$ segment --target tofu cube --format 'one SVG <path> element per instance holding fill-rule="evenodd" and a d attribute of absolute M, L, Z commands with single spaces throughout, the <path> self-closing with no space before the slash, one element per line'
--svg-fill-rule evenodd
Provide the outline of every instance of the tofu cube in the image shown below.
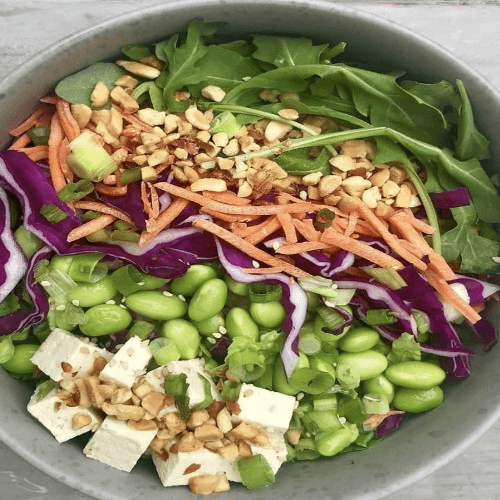
<path fill-rule="evenodd" d="M 71 333 L 61 329 L 55 329 L 51 333 L 32 357 L 32 362 L 43 372 L 55 381 L 61 381 L 65 375 L 64 365 L 67 370 L 69 365 L 72 373 L 81 376 L 92 370 L 95 358 L 101 355 L 109 361 L 113 355 L 106 350 L 98 347 L 90 342 L 86 342 Z"/>
<path fill-rule="evenodd" d="M 101 372 L 100 377 L 103 380 L 110 380 L 122 386 L 131 387 L 134 383 L 138 376 L 142 375 L 152 357 L 148 347 L 149 341 L 142 341 L 139 337 L 134 336 L 125 343 L 111 359 Z"/>
<path fill-rule="evenodd" d="M 84 409 L 77 407 L 69 407 L 64 405 L 57 395 L 57 389 L 55 388 L 42 399 L 38 401 L 38 389 L 33 395 L 27 407 L 29 413 L 35 417 L 38 421 L 50 431 L 58 442 L 61 443 L 92 430 L 102 422 L 100 415 L 91 409 Z M 78 425 L 75 427 L 73 419 L 78 420 L 82 420 L 81 416 L 85 420 L 90 419 L 89 423 L 81 427 Z"/>
<path fill-rule="evenodd" d="M 125 421 L 119 421 L 111 416 L 107 416 L 102 423 L 83 450 L 85 455 L 89 458 L 95 459 L 113 467 L 126 472 L 130 472 L 139 459 L 146 450 L 157 433 L 157 429 L 151 430 L 138 430 L 130 428 Z"/>
<path fill-rule="evenodd" d="M 229 462 L 216 453 L 210 451 L 204 448 L 190 452 L 181 452 L 174 454 L 170 454 L 166 460 L 161 459 L 157 454 L 153 453 L 153 460 L 159 476 L 164 486 L 188 485 L 190 478 L 207 474 L 225 473 L 227 479 L 232 481 L 241 482 L 241 479 L 236 464 Z"/>
<path fill-rule="evenodd" d="M 287 395 L 277 392 L 257 387 L 251 384 L 243 383 L 241 388 L 239 397 L 237 402 L 241 410 L 237 418 L 240 420 L 262 426 L 268 430 L 283 433 L 288 429 L 296 403 L 296 399 L 292 396 Z"/>

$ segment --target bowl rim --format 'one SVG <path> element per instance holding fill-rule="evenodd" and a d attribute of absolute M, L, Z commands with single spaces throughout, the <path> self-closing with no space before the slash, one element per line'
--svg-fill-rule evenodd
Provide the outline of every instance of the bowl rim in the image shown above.
<path fill-rule="evenodd" d="M 173 0 L 168 3 L 136 8 L 64 37 L 48 46 L 28 60 L 24 61 L 8 75 L 0 81 L 0 101 L 8 98 L 9 91 L 21 80 L 27 77 L 47 61 L 55 58 L 69 48 L 91 38 L 96 33 L 109 28 L 120 29 L 136 18 L 143 16 L 149 16 L 179 9 L 214 6 L 247 6 L 252 9 L 268 5 L 269 1 L 261 0 Z M 500 102 L 500 91 L 486 78 L 445 47 L 425 36 L 380 15 L 366 12 L 351 5 L 333 3 L 327 0 L 295 0 L 291 3 L 287 0 L 273 0 L 273 4 L 296 9 L 307 8 L 329 16 L 341 13 L 365 22 L 375 23 L 380 27 L 395 33 L 400 33 L 418 45 L 428 47 L 433 53 L 452 61 L 459 70 L 481 84 L 483 89 Z M 500 419 L 500 405 L 483 416 L 473 433 L 435 457 L 427 466 L 408 472 L 406 477 L 384 489 L 357 497 L 360 500 L 375 500 L 380 499 L 425 477 L 448 463 L 465 450 Z M 23 444 L 17 440 L 15 435 L 6 431 L 4 427 L 0 425 L 0 440 L 22 459 L 54 479 L 73 488 L 78 491 L 90 496 L 94 493 L 85 483 L 66 472 L 61 473 L 56 467 L 44 461 L 42 457 L 31 455 Z M 109 495 L 101 498 L 110 499 Z"/>

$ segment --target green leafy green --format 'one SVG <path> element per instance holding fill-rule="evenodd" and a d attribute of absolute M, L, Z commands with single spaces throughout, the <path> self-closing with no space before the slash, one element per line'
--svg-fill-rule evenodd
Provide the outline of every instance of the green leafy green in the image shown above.
<path fill-rule="evenodd" d="M 275 158 L 275 161 L 290 175 L 298 175 L 302 176 L 316 172 L 320 172 L 324 175 L 328 175 L 330 172 L 329 160 L 332 155 L 325 149 L 322 150 L 317 157 L 311 157 L 309 151 L 305 149 L 302 149 L 297 151 L 285 151 Z"/>
<path fill-rule="evenodd" d="M 393 364 L 399 363 L 405 361 L 419 361 L 421 358 L 421 348 L 419 344 L 411 334 L 404 332 L 400 337 L 392 342 L 391 352 L 387 356 L 388 361 Z"/>
<path fill-rule="evenodd" d="M 55 88 L 55 93 L 63 99 L 73 104 L 80 103 L 90 106 L 91 104 L 90 97 L 96 85 L 99 81 L 105 84 L 111 91 L 115 81 L 121 76 L 125 74 L 124 70 L 114 63 L 100 62 L 92 65 L 76 73 L 65 78 L 58 83 Z"/>
<path fill-rule="evenodd" d="M 144 58 L 149 56 L 151 53 L 148 47 L 142 45 L 136 44 L 126 44 L 121 47 L 121 51 L 125 56 L 136 61 L 140 61 Z"/>
<path fill-rule="evenodd" d="M 13 357 L 14 353 L 14 345 L 10 336 L 5 336 L 0 341 L 0 364 L 5 363 Z"/>
<path fill-rule="evenodd" d="M 20 309 L 20 304 L 19 299 L 14 293 L 10 293 L 0 304 L 0 316 L 6 315 L 16 311 Z"/>

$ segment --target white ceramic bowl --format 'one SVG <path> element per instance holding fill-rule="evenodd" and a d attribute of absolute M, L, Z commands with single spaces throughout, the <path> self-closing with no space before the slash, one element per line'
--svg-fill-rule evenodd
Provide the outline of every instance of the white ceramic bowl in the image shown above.
<path fill-rule="evenodd" d="M 500 128 L 500 97 L 492 86 L 453 55 L 429 41 L 397 25 L 358 11 L 323 1 L 261 0 L 257 1 L 190 0 L 174 2 L 127 14 L 70 37 L 42 52 L 0 84 L 0 148 L 8 143 L 8 130 L 29 114 L 39 98 L 47 94 L 55 83 L 63 77 L 96 61 L 116 57 L 122 44 L 134 42 L 155 42 L 182 30 L 191 19 L 200 17 L 207 21 L 225 21 L 229 23 L 228 33 L 238 36 L 257 32 L 311 37 L 317 42 L 347 42 L 347 60 L 366 63 L 378 70 L 406 70 L 412 78 L 422 81 L 463 79 L 473 104 L 479 128 L 492 140 Z M 282 466 L 276 486 L 251 492 L 236 484 L 224 498 L 229 500 L 243 498 L 264 499 L 279 498 L 291 500 L 298 498 L 361 500 L 378 499 L 434 471 L 465 449 L 497 420 L 500 413 L 500 372 L 498 368 L 500 354 L 497 349 L 485 356 L 472 359 L 472 377 L 447 387 L 445 405 L 431 412 L 409 420 L 402 427 L 368 451 L 310 463 L 305 462 Z M 156 500 L 174 497 L 179 500 L 193 499 L 186 487 L 164 490 L 152 465 L 144 461 L 138 464 L 130 475 L 85 458 L 82 453 L 83 441 L 77 440 L 60 445 L 26 411 L 30 390 L 0 370 L 0 438 L 24 459 L 50 476 L 88 495 L 105 500 Z M 496 140 L 492 145 L 491 169 L 500 171 L 500 143 Z M 489 314 L 498 318 L 498 309 Z"/>

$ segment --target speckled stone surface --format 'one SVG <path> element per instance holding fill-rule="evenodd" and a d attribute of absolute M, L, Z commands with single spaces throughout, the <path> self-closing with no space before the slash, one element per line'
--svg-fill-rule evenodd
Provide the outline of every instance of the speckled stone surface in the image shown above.
<path fill-rule="evenodd" d="M 94 61 L 112 56 L 121 44 L 132 41 L 161 39 L 166 33 L 180 30 L 191 17 L 201 16 L 208 20 L 229 20 L 237 32 L 269 31 L 310 36 L 312 28 L 318 40 L 347 41 L 354 59 L 360 58 L 388 69 L 404 68 L 423 78 L 460 78 L 465 81 L 477 110 L 480 126 L 486 130 L 497 130 L 500 125 L 500 99 L 493 87 L 452 56 L 420 37 L 362 11 L 354 12 L 334 3 L 308 2 L 261 2 L 258 10 L 254 7 L 259 2 L 171 2 L 169 7 L 157 7 L 138 16 L 113 19 L 100 28 L 90 30 L 36 56 L 0 88 L 0 144 L 5 144 L 7 129 L 21 120 L 53 83 L 66 74 Z M 497 419 L 500 404 L 498 354 L 493 352 L 489 357 L 476 360 L 472 377 L 447 391 L 447 405 L 429 414 L 413 419 L 373 449 L 360 454 L 353 454 L 322 462 L 293 464 L 280 470 L 277 485 L 262 491 L 250 493 L 237 486 L 223 497 L 229 499 L 305 498 L 318 499 L 328 498 L 362 500 L 398 497 L 396 490 L 426 476 L 464 450 Z M 11 379 L 0 372 L 2 403 L 0 410 L 0 434 L 3 441 L 38 469 L 64 483 L 95 498 L 129 500 L 146 498 L 153 500 L 172 496 L 161 487 L 152 466 L 143 462 L 129 475 L 83 458 L 81 452 L 85 439 L 60 446 L 24 410 L 30 394 Z M 16 479 L 16 474 L 3 465 L 1 477 L 20 487 L 22 495 L 11 499 L 67 498 L 67 490 L 53 491 L 35 481 L 39 472 L 29 468 L 33 475 Z M 176 499 L 192 498 L 184 487 L 173 490 Z M 500 160 L 500 146 L 494 143 L 493 160 Z M 498 498 L 491 488 L 490 496 L 478 495 L 487 499 Z M 465 496 L 442 496 L 433 498 L 469 498 Z M 102 2 L 110 14 L 111 2 Z M 84 498 L 79 492 L 74 498 Z"/>

